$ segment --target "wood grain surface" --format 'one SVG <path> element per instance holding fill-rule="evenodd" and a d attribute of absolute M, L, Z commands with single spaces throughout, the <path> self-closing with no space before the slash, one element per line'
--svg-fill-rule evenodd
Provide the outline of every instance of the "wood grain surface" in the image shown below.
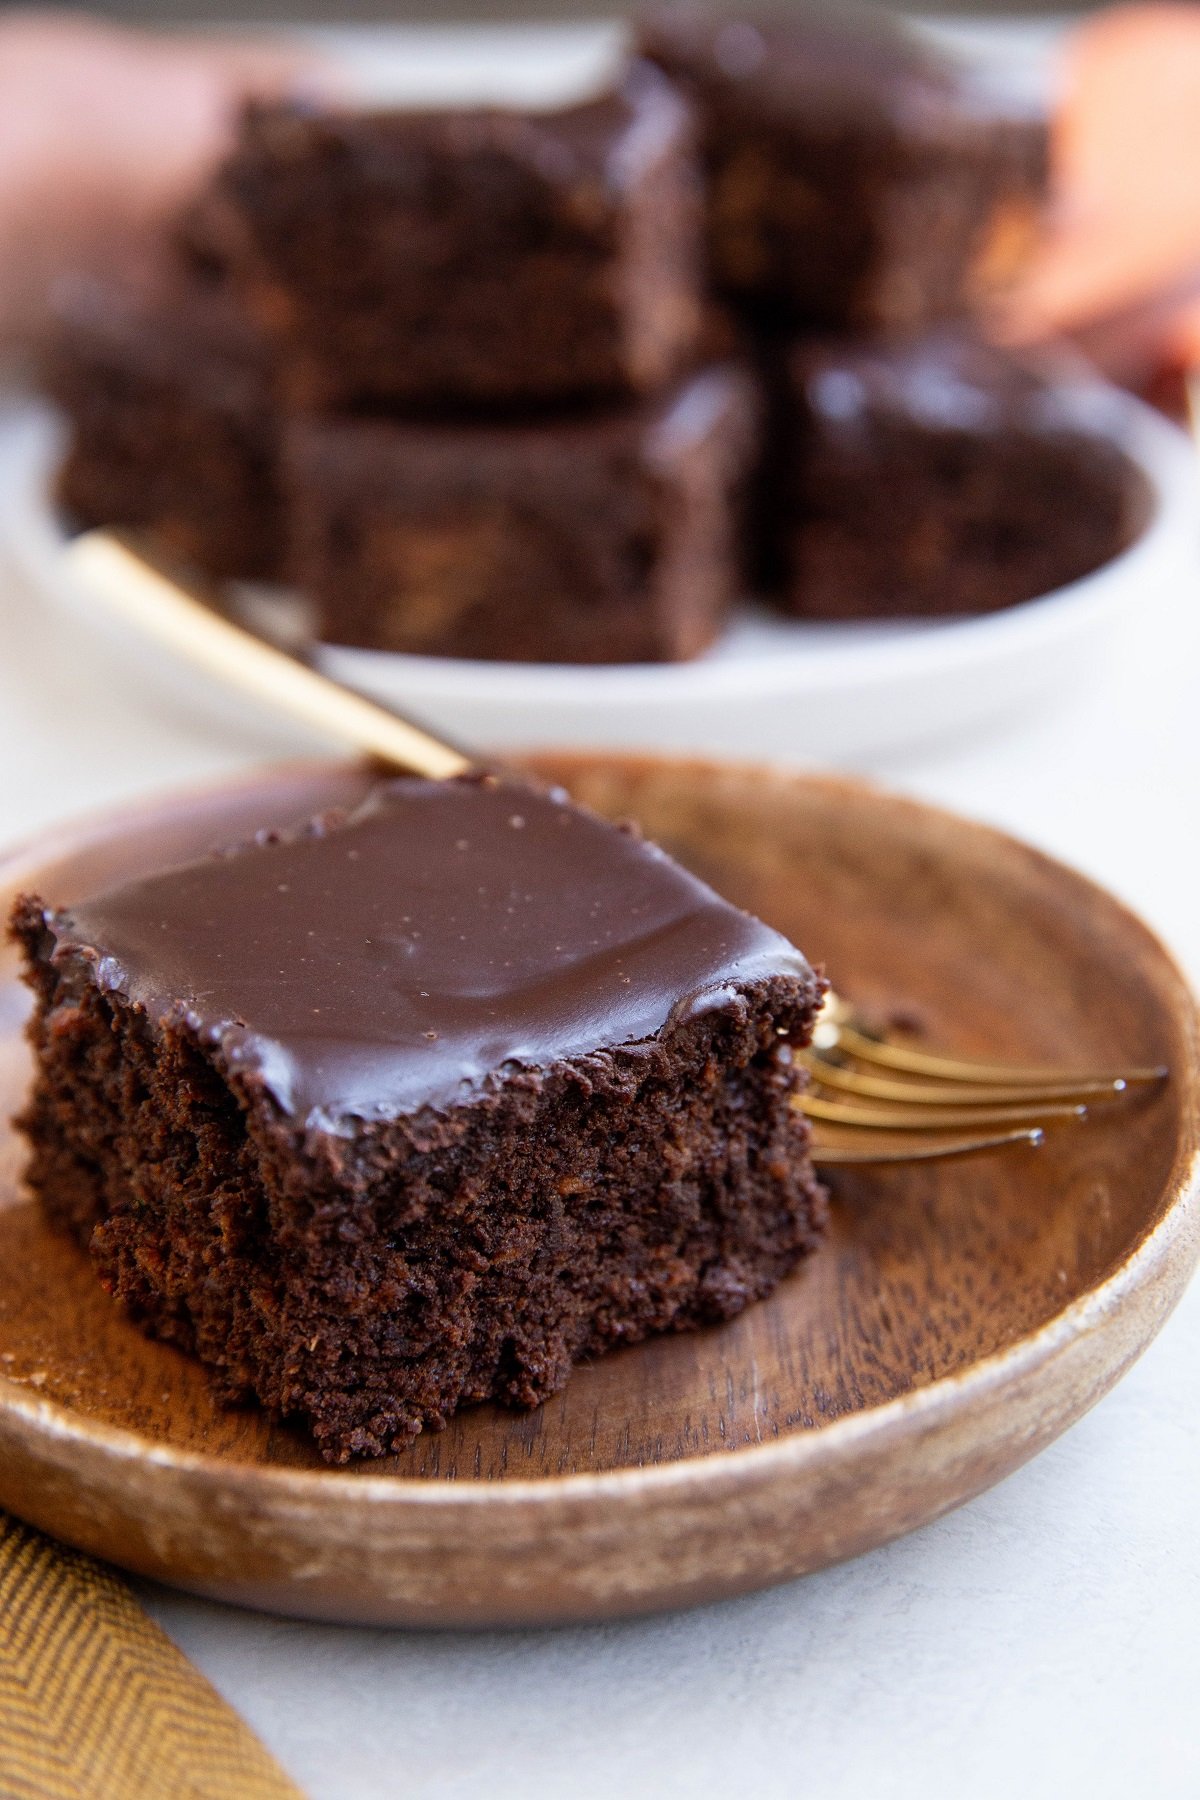
<path fill-rule="evenodd" d="M 539 758 L 537 767 L 610 816 L 630 816 L 724 892 L 790 934 L 851 999 L 901 1017 L 930 1043 L 971 1054 L 1075 1066 L 1167 1062 L 1167 1087 L 1053 1132 L 1045 1147 L 939 1166 L 838 1174 L 830 1240 L 809 1266 L 730 1326 L 624 1350 L 576 1373 L 563 1393 L 531 1415 L 478 1407 L 386 1462 L 327 1471 L 302 1437 L 253 1411 L 215 1408 L 197 1365 L 143 1338 L 100 1289 L 84 1256 L 48 1231 L 21 1192 L 16 1134 L 0 1137 L 0 1504 L 81 1546 L 159 1578 L 245 1602 L 317 1617 L 451 1624 L 594 1617 L 711 1597 L 801 1572 L 886 1539 L 947 1509 L 1018 1465 L 1099 1396 L 1149 1340 L 1181 1290 L 1197 1254 L 1197 1041 L 1194 1002 L 1168 956 L 1136 919 L 1084 879 L 999 834 L 852 783 L 736 767 L 580 755 Z M 5 882 L 71 900 L 116 878 L 355 797 L 367 778 L 354 769 L 306 767 L 89 825 L 10 859 Z M 12 957 L 0 972 L 0 1106 L 10 1114 L 28 1076 Z"/>

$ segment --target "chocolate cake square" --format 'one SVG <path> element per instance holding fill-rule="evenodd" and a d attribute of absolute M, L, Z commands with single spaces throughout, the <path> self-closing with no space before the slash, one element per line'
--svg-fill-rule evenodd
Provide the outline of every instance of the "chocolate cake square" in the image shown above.
<path fill-rule="evenodd" d="M 135 882 L 63 911 L 25 897 L 13 919 L 38 999 L 31 1029 L 38 1076 L 26 1119 L 32 1187 L 52 1220 L 88 1246 L 103 1282 L 148 1330 L 196 1354 L 228 1401 L 255 1397 L 276 1415 L 306 1422 L 328 1460 L 385 1453 L 474 1400 L 534 1406 L 564 1383 L 574 1362 L 649 1335 L 724 1320 L 767 1292 L 815 1246 L 824 1216 L 790 1050 L 807 1040 L 824 984 L 785 938 L 723 901 L 654 846 L 574 805 L 561 792 L 485 777 L 386 783 L 363 807 Z"/>
<path fill-rule="evenodd" d="M 973 308 L 1013 276 L 1031 247 L 1047 184 L 1048 132 L 1042 107 L 993 74 L 953 63 L 878 15 L 801 7 L 744 16 L 684 5 L 648 14 L 639 31 L 640 50 L 678 82 L 697 107 L 708 182 L 708 243 L 717 285 L 744 301 L 799 324 L 824 328 L 911 329 Z"/>
<path fill-rule="evenodd" d="M 285 450 L 294 579 L 318 602 L 318 634 L 327 641 L 386 650 L 477 658 L 580 663 L 646 662 L 694 656 L 714 638 L 741 586 L 740 505 L 754 454 L 756 394 L 748 374 L 730 366 L 705 369 L 662 399 L 589 413 L 510 423 L 470 424 L 315 416 L 292 422 Z"/>
<path fill-rule="evenodd" d="M 279 577 L 282 533 L 277 477 L 278 428 L 270 359 L 265 341 L 229 291 L 218 283 L 179 276 L 136 284 L 80 279 L 64 283 L 56 295 L 57 328 L 46 366 L 46 386 L 69 416 L 70 442 L 58 481 L 58 497 L 80 526 L 121 525 L 150 528 L 170 554 L 215 578 L 273 579 Z"/>
<path fill-rule="evenodd" d="M 556 112 L 471 111 L 413 112 L 313 111 L 287 104 L 255 107 L 246 115 L 239 146 L 222 173 L 220 191 L 242 222 L 248 292 L 286 354 L 291 396 L 302 407 L 505 405 L 650 391 L 673 378 L 690 358 L 701 324 L 701 205 L 691 119 L 686 106 L 658 71 L 640 64 L 608 95 Z"/>
<path fill-rule="evenodd" d="M 1039 596 L 1084 576 L 1118 553 L 1132 539 L 1144 502 L 1138 477 L 1117 446 L 1118 432 L 1103 428 L 1104 392 L 1093 390 L 1090 423 L 1080 405 L 1087 386 L 1047 379 L 1034 365 L 961 334 L 943 331 L 906 343 L 799 343 L 790 358 L 792 412 L 781 518 L 787 606 L 798 615 L 820 618 L 981 613 Z"/>

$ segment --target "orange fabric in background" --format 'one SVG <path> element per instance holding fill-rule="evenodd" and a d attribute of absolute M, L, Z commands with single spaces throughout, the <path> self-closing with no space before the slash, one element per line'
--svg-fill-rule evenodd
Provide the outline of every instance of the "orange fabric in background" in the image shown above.
<path fill-rule="evenodd" d="M 1064 90 L 1053 138 L 1055 204 L 1046 240 L 1015 296 L 1007 322 L 1013 336 L 1024 339 L 1061 331 L 1084 336 L 1102 320 L 1128 318 L 1130 331 L 1153 336 L 1157 359 L 1163 366 L 1200 364 L 1200 4 L 1158 4 L 1114 9 L 1077 27 L 1066 50 Z"/>

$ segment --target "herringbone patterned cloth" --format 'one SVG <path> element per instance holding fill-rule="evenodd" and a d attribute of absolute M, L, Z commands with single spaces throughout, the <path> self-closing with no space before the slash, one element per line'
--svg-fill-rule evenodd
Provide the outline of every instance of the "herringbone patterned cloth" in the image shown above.
<path fill-rule="evenodd" d="M 0 1514 L 0 1800 L 304 1800 L 300 1793 L 241 1720 L 140 1607 L 128 1586 L 111 1571 Z"/>

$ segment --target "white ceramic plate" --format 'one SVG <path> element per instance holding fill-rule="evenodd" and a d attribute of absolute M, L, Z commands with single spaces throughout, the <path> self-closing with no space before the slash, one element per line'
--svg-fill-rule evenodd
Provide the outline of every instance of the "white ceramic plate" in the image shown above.
<path fill-rule="evenodd" d="M 712 652 L 690 664 L 593 667 L 491 663 L 323 647 L 320 660 L 329 672 L 467 742 L 498 748 L 582 744 L 784 756 L 837 765 L 968 729 L 1073 685 L 1119 613 L 1194 584 L 1200 571 L 1200 487 L 1195 456 L 1187 436 L 1127 394 L 1086 383 L 1073 396 L 1079 419 L 1115 438 L 1144 478 L 1148 496 L 1145 523 L 1130 549 L 1089 576 L 1043 598 L 984 617 L 950 621 L 833 626 L 793 623 L 747 607 Z M 65 533 L 49 496 L 62 428 L 49 407 L 26 401 L 0 414 L 0 538 L 27 581 L 51 602 L 71 609 L 82 628 L 100 629 L 64 564 Z M 183 686 L 158 653 L 144 650 L 135 662 L 125 645 L 121 662 L 141 679 L 175 683 L 175 697 L 229 719 L 229 700 L 191 677 Z"/>

